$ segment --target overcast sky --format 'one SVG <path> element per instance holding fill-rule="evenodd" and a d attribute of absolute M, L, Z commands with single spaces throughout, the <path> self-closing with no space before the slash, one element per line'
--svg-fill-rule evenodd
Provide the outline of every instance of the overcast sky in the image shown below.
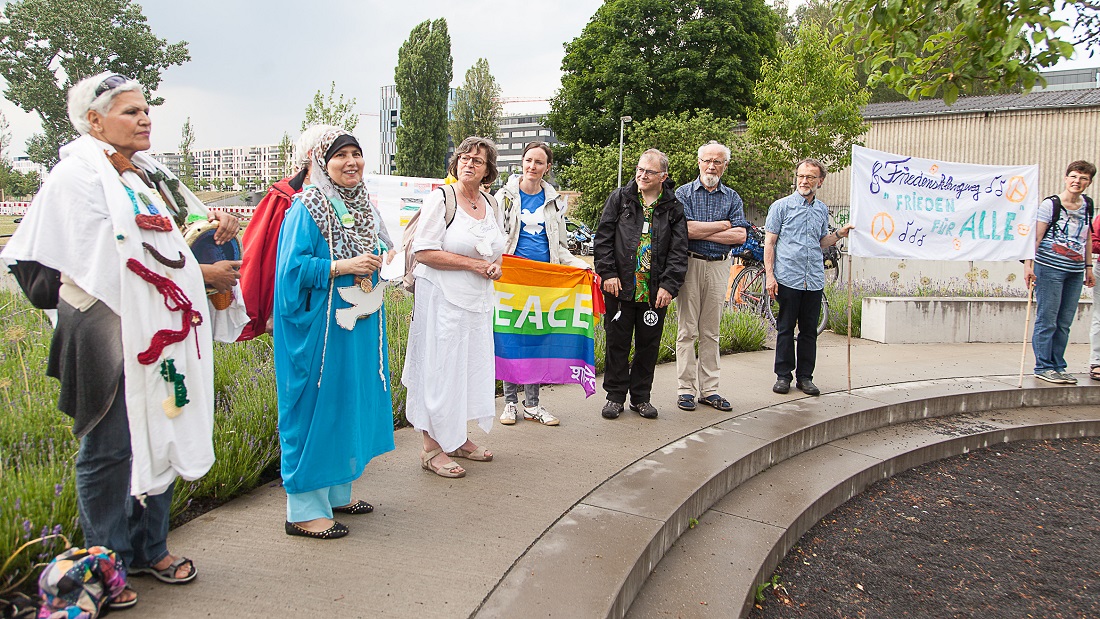
<path fill-rule="evenodd" d="M 196 149 L 276 143 L 285 131 L 296 137 L 306 108 L 319 88 L 327 94 L 330 82 L 335 81 L 337 92 L 357 99 L 357 111 L 371 116 L 361 116 L 358 132 L 368 159 L 368 170 L 376 170 L 379 88 L 393 83 L 398 49 L 415 25 L 427 19 L 446 18 L 452 43 L 454 86 L 461 85 L 466 70 L 480 57 L 486 58 L 506 97 L 550 98 L 560 84 L 563 44 L 578 36 L 603 0 L 546 0 L 539 2 L 508 0 L 313 0 L 309 2 L 282 0 L 138 0 L 155 35 L 170 42 L 187 41 L 192 61 L 166 70 L 158 92 L 167 102 L 153 111 L 153 151 L 177 151 L 183 122 L 190 116 L 196 135 Z M 25 140 L 39 129 L 37 118 L 0 98 L 0 108 L 12 125 L 12 150 L 21 154 Z M 512 103 L 505 108 L 508 113 L 545 112 L 548 103 Z M 1100 60 L 1093 58 L 1065 66 L 1096 66 Z"/>
<path fill-rule="evenodd" d="M 296 138 L 306 108 L 319 88 L 326 93 L 334 80 L 337 92 L 357 99 L 356 111 L 374 115 L 361 117 L 359 135 L 369 158 L 368 169 L 376 169 L 379 88 L 393 83 L 398 49 L 415 25 L 427 19 L 446 18 L 451 39 L 454 77 L 452 85 L 461 85 L 465 72 L 480 57 L 486 57 L 505 97 L 549 98 L 560 84 L 563 44 L 578 36 L 602 1 L 598 0 L 554 0 L 536 3 L 496 0 L 412 0 L 313 0 L 309 2 L 278 0 L 138 0 L 155 35 L 170 42 L 187 41 L 192 61 L 165 71 L 157 94 L 165 98 L 165 105 L 153 109 L 153 151 L 177 151 L 183 122 L 190 116 L 196 135 L 196 148 L 276 143 L 285 130 Z M 13 128 L 13 150 L 20 153 L 26 139 L 39 129 L 37 119 L 4 100 L 0 106 Z M 547 102 L 508 105 L 506 112 L 547 111 Z"/>

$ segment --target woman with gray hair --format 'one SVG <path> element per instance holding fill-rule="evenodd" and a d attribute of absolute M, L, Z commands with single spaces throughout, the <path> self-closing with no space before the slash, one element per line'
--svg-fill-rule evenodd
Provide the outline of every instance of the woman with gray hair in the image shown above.
<path fill-rule="evenodd" d="M 422 435 L 421 468 L 449 478 L 464 477 L 467 471 L 451 458 L 490 462 L 494 454 L 467 439 L 467 420 L 476 420 L 485 433 L 491 429 L 495 411 L 495 362 L 492 320 L 494 301 L 493 281 L 501 277 L 501 258 L 505 244 L 502 215 L 493 196 L 481 190 L 481 185 L 494 182 L 497 176 L 495 143 L 485 138 L 469 136 L 456 149 L 447 171 L 458 180 L 433 192 L 424 200 L 414 242 L 404 250 L 416 253 L 414 314 L 409 333 L 402 382 L 408 388 L 406 418 Z"/>
<path fill-rule="evenodd" d="M 180 226 L 198 220 L 218 221 L 215 242 L 226 243 L 239 229 L 235 218 L 211 213 L 162 166 L 141 152 L 150 147 L 151 120 L 141 84 L 109 71 L 80 81 L 69 91 L 68 114 L 81 136 L 60 149 L 60 158 L 1 257 L 6 262 L 34 262 L 60 272 L 60 286 L 53 300 L 58 315 L 46 373 L 61 382 L 58 409 L 73 418 L 73 433 L 81 439 L 76 461 L 76 488 L 80 522 L 87 546 L 101 545 L 116 551 L 129 574 L 149 574 L 166 583 L 188 583 L 198 575 L 192 560 L 169 553 L 166 542 L 175 478 L 194 480 L 206 473 L 214 461 L 212 434 L 214 404 L 212 334 L 218 321 L 206 300 L 205 283 L 220 289 L 232 288 L 237 278 L 235 264 L 199 265 L 180 232 Z M 136 604 L 137 594 L 128 588 L 113 593 L 112 608 L 127 608 Z"/>

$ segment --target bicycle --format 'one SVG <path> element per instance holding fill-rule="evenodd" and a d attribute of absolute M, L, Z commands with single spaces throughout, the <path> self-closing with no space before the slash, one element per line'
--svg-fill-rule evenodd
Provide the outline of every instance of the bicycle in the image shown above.
<path fill-rule="evenodd" d="M 731 280 L 726 304 L 728 308 L 757 313 L 764 317 L 774 330 L 777 326 L 778 301 L 766 293 L 766 275 L 762 260 L 757 259 L 753 253 L 745 253 L 737 256 L 741 261 L 741 268 Z M 828 300 L 823 291 L 821 310 L 816 333 L 821 334 L 828 324 L 829 316 Z M 750 234 L 762 234 L 762 230 L 754 226 Z M 837 273 L 839 271 L 839 256 L 835 260 Z M 736 264 L 731 270 L 737 269 Z"/>

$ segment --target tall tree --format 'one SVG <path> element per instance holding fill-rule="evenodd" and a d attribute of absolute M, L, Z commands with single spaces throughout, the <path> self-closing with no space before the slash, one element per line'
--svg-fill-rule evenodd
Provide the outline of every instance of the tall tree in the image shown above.
<path fill-rule="evenodd" d="M 311 125 L 318 124 L 326 124 L 340 127 L 353 133 L 359 121 L 359 116 L 354 110 L 356 98 L 351 98 L 345 102 L 343 94 L 337 98 L 335 91 L 335 82 L 333 81 L 330 87 L 330 91 L 326 98 L 320 89 L 316 92 L 312 102 L 305 109 L 305 119 L 299 128 L 303 131 Z"/>
<path fill-rule="evenodd" d="M 179 146 L 180 163 L 179 164 L 179 178 L 190 190 L 195 190 L 197 185 L 196 173 L 193 156 L 191 151 L 195 141 L 195 135 L 190 121 L 190 117 L 187 118 L 181 132 L 181 140 Z"/>
<path fill-rule="evenodd" d="M 857 83 L 852 65 L 843 52 L 833 47 L 824 29 L 808 21 L 799 28 L 796 45 L 780 51 L 778 58 L 765 64 L 762 79 L 753 91 L 758 107 L 748 111 L 746 138 L 758 155 L 757 165 L 771 180 L 777 194 L 789 188 L 790 178 L 796 162 L 805 157 L 818 158 L 833 172 L 850 165 L 852 144 L 862 144 L 860 139 L 870 126 L 863 121 L 861 108 L 868 102 L 869 92 Z"/>
<path fill-rule="evenodd" d="M 9 123 L 4 114 L 0 111 L 0 201 L 5 200 L 7 195 L 11 193 L 11 185 L 14 171 L 10 155 L 8 149 L 12 140 L 12 136 Z"/>
<path fill-rule="evenodd" d="M 0 75 L 6 83 L 5 97 L 26 111 L 38 113 L 43 131 L 27 141 L 27 151 L 31 159 L 48 167 L 57 162 L 60 145 L 76 136 L 67 116 L 66 96 L 70 87 L 80 79 L 108 70 L 136 79 L 144 86 L 150 105 L 160 105 L 164 99 L 150 96 L 160 84 L 163 69 L 190 61 L 186 41 L 170 44 L 153 34 L 139 6 L 130 0 L 16 0 L 3 7 L 0 22 Z"/>
<path fill-rule="evenodd" d="M 413 28 L 408 39 L 399 48 L 395 76 L 396 90 L 401 102 L 400 123 L 396 131 L 396 148 L 395 162 L 398 175 L 426 177 L 442 177 L 445 172 L 448 131 L 447 111 L 453 68 L 450 39 L 445 19 L 441 18 L 434 21 L 424 21 Z"/>
<path fill-rule="evenodd" d="M 288 133 L 284 133 L 278 145 L 278 157 L 277 164 L 280 178 L 284 178 L 289 176 L 294 173 L 295 163 L 293 160 L 293 143 Z"/>
<path fill-rule="evenodd" d="M 503 106 L 500 101 L 501 89 L 491 73 L 488 61 L 484 58 L 479 58 L 475 64 L 466 72 L 464 85 L 457 90 L 454 107 L 449 125 L 449 131 L 452 143 L 457 145 L 468 136 L 488 137 L 495 140 L 499 127 Z"/>
<path fill-rule="evenodd" d="M 752 102 L 752 85 L 759 78 L 761 63 L 776 54 L 780 17 L 762 0 L 620 0 L 603 3 L 579 36 L 567 44 L 562 64 L 562 85 L 552 102 L 548 121 L 562 141 L 604 145 L 618 142 L 619 116 L 630 115 L 637 119 L 699 108 L 708 108 L 718 117 L 739 117 Z"/>
<path fill-rule="evenodd" d="M 722 142 L 736 151 L 736 121 L 728 118 L 716 118 L 708 109 L 692 112 L 670 113 L 632 123 L 626 136 L 623 157 L 623 184 L 632 178 L 640 155 L 648 148 L 657 148 L 669 155 L 669 176 L 677 184 L 687 183 L 698 175 L 697 148 L 710 140 Z M 559 170 L 558 177 L 564 187 L 582 192 L 579 202 L 570 206 L 570 216 L 594 225 L 598 219 L 608 195 L 616 188 L 618 159 L 618 143 L 601 147 L 582 143 L 575 151 L 572 164 Z M 753 165 L 739 165 L 740 161 L 735 159 L 727 174 L 726 182 L 730 185 L 730 175 L 736 170 L 752 170 Z"/>
<path fill-rule="evenodd" d="M 1041 79 L 1038 72 L 1074 55 L 1076 44 L 1094 51 L 1100 47 L 1100 5 L 1094 0 L 929 0 L 925 2 L 883 2 L 879 0 L 847 0 L 841 4 L 840 16 L 844 29 L 844 39 L 854 52 L 854 56 L 872 76 L 869 85 L 883 82 L 911 99 L 940 96 L 950 105 L 961 94 L 973 93 L 980 87 L 1003 89 L 1019 84 L 1028 90 Z M 1057 18 L 1059 14 L 1067 16 L 1065 21 Z M 1061 32 L 1071 33 L 1062 39 Z"/>
<path fill-rule="evenodd" d="M 10 124 L 5 115 L 0 111 L 0 161 L 10 161 L 11 159 L 9 148 L 12 138 Z"/>

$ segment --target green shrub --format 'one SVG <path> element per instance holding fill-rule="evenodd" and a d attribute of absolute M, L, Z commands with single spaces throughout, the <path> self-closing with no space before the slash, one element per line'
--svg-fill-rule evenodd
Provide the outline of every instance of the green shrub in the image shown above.
<path fill-rule="evenodd" d="M 726 354 L 741 352 L 749 352 L 763 349 L 768 331 L 768 325 L 764 318 L 757 313 L 732 309 L 723 310 L 720 326 L 720 336 L 719 343 L 721 353 Z"/>

